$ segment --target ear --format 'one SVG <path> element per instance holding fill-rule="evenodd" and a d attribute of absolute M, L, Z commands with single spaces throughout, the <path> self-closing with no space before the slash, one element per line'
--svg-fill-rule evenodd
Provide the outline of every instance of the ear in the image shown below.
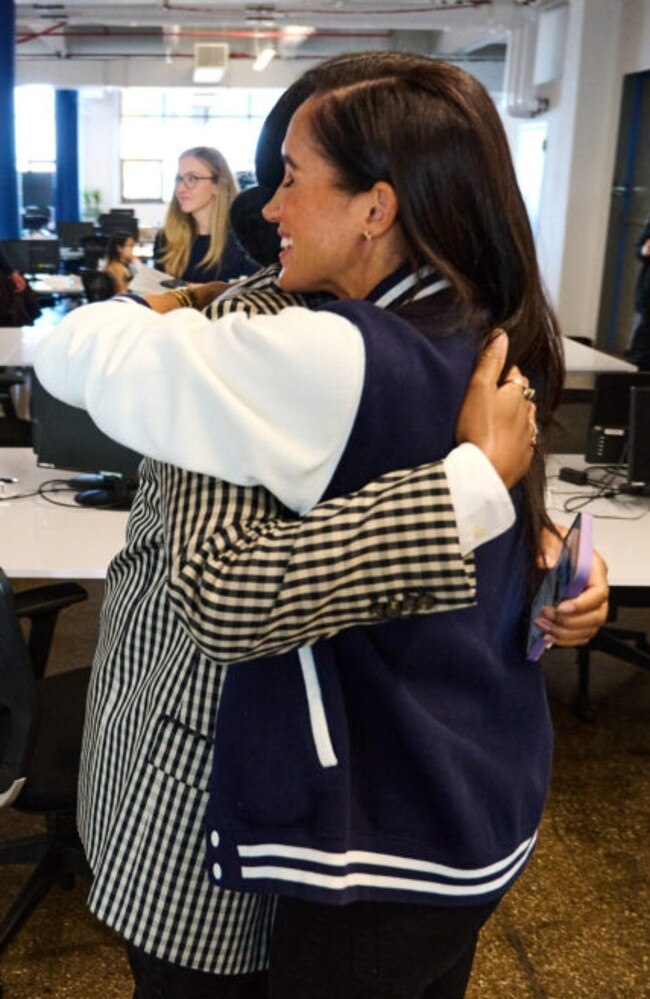
<path fill-rule="evenodd" d="M 399 206 L 396 193 L 392 185 L 384 181 L 378 181 L 368 193 L 369 202 L 365 224 L 366 229 L 375 238 L 380 236 L 387 232 L 397 220 Z"/>

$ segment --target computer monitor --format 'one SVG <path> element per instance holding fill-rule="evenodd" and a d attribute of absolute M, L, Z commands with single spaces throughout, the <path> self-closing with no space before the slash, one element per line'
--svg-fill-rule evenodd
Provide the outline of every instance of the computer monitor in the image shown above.
<path fill-rule="evenodd" d="M 43 274 L 57 274 L 60 269 L 60 244 L 58 239 L 28 239 L 24 241 L 27 245 L 29 261 L 27 272 L 34 275 Z"/>
<path fill-rule="evenodd" d="M 54 203 L 54 173 L 50 171 L 24 171 L 21 176 L 21 184 L 22 204 L 24 208 L 29 206 L 48 207 Z"/>
<path fill-rule="evenodd" d="M 31 412 L 33 427 L 33 449 L 37 457 L 37 464 L 44 467 L 84 473 L 97 477 L 97 481 L 89 481 L 85 484 L 92 495 L 88 497 L 87 490 L 81 488 L 75 499 L 82 504 L 111 507 L 129 506 L 137 485 L 138 468 L 143 456 L 111 439 L 100 430 L 85 411 L 68 405 L 52 396 L 42 385 L 34 373 L 32 377 Z"/>
<path fill-rule="evenodd" d="M 62 220 L 56 222 L 56 228 L 60 243 L 63 247 L 75 248 L 80 247 L 82 239 L 93 236 L 95 232 L 95 224 L 91 221 L 66 221 Z"/>
<path fill-rule="evenodd" d="M 110 235 L 114 233 L 125 233 L 138 240 L 139 231 L 138 220 L 132 216 L 118 212 L 114 213 L 100 214 L 97 225 L 98 229 L 103 235 Z"/>
<path fill-rule="evenodd" d="M 627 454 L 630 418 L 630 400 L 632 387 L 650 387 L 650 372 L 603 372 L 596 374 L 585 457 L 587 462 L 595 464 L 620 464 L 627 462 Z"/>
<path fill-rule="evenodd" d="M 30 261 L 27 240 L 14 239 L 16 240 L 6 240 L 0 241 L 0 246 L 5 254 L 10 264 L 17 270 L 22 273 L 29 272 Z"/>

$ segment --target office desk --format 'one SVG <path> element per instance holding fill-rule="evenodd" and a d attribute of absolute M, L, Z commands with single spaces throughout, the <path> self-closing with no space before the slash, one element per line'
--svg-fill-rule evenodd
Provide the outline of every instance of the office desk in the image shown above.
<path fill-rule="evenodd" d="M 595 375 L 600 372 L 632 372 L 637 370 L 636 366 L 621 358 L 612 356 L 594 348 L 564 337 L 563 341 L 564 347 L 566 374 L 562 398 L 564 403 L 588 401 L 593 394 Z"/>
<path fill-rule="evenodd" d="M 70 503 L 69 507 L 54 505 L 41 496 L 0 500 L 0 565 L 10 578 L 103 579 L 113 556 L 123 547 L 128 511 L 90 509 L 74 504 L 73 493 L 65 492 L 52 497 L 62 503 Z M 28 448 L 0 448 L 0 476 L 16 476 L 19 480 L 16 485 L 0 485 L 4 497 L 31 491 L 50 478 L 70 478 L 73 473 L 37 468 L 34 453 Z"/>
<path fill-rule="evenodd" d="M 122 546 L 128 512 L 87 509 L 76 505 L 66 508 L 53 505 L 43 497 L 0 501 L 0 564 L 8 575 L 78 578 L 103 578 L 109 561 Z M 615 499 L 600 499 L 586 507 L 594 514 L 594 543 L 608 564 L 610 585 L 614 588 L 647 588 L 650 604 L 650 497 L 626 497 Z M 17 476 L 18 485 L 4 485 L 4 496 L 30 491 L 49 478 L 71 478 L 71 473 L 37 467 L 31 449 L 0 448 L 0 476 Z M 562 465 L 578 468 L 585 467 L 584 460 L 574 454 L 552 456 L 549 460 L 549 482 L 547 505 L 552 519 L 568 526 L 574 515 L 561 510 L 567 496 L 589 491 L 552 477 Z M 64 493 L 55 498 L 72 504 L 72 494 Z"/>
<path fill-rule="evenodd" d="M 38 326 L 0 327 L 0 366 L 11 366 L 16 367 L 31 366 L 33 362 L 33 354 L 37 344 L 45 333 L 49 331 L 50 327 L 39 325 Z"/>
<path fill-rule="evenodd" d="M 603 371 L 634 371 L 637 367 L 622 359 L 613 356 L 563 337 L 567 373 L 573 374 L 578 373 L 592 374 Z M 0 365 L 30 365 L 34 347 L 46 328 L 42 326 L 35 327 L 24 326 L 22 327 L 0 327 Z"/>
<path fill-rule="evenodd" d="M 627 496 L 608 499 L 601 498 L 583 507 L 594 515 L 594 544 L 605 560 L 609 568 L 609 580 L 611 588 L 648 588 L 648 602 L 650 606 L 650 496 Z M 551 455 L 548 464 L 547 508 L 553 520 L 566 526 L 570 524 L 575 514 L 564 511 L 562 506 L 567 497 L 582 493 L 587 494 L 594 490 L 561 481 L 555 476 L 560 467 L 565 466 L 580 469 L 587 467 L 586 462 L 577 454 Z"/>
<path fill-rule="evenodd" d="M 594 720 L 594 711 L 589 698 L 590 656 L 593 651 L 601 651 L 612 657 L 650 671 L 650 645 L 644 631 L 623 629 L 615 625 L 619 608 L 650 608 L 650 496 L 624 496 L 609 499 L 601 498 L 584 507 L 594 515 L 594 545 L 607 562 L 610 588 L 610 618 L 587 646 L 577 649 L 578 681 L 576 712 L 583 720 Z M 594 491 L 587 487 L 575 486 L 554 477 L 563 465 L 578 469 L 586 467 L 586 463 L 577 455 L 553 455 L 549 460 L 548 471 L 547 508 L 553 520 L 568 526 L 575 515 L 561 509 L 568 496 Z"/>
<path fill-rule="evenodd" d="M 637 370 L 636 366 L 625 360 L 605 353 L 597 349 L 572 340 L 563 336 L 566 369 L 567 373 L 584 373 L 593 374 L 599 372 L 622 371 L 633 371 Z"/>
<path fill-rule="evenodd" d="M 32 289 L 36 294 L 45 296 L 56 295 L 71 297 L 80 297 L 84 295 L 84 288 L 80 277 L 75 274 L 57 274 L 47 275 L 43 274 L 29 278 L 29 282 Z"/>

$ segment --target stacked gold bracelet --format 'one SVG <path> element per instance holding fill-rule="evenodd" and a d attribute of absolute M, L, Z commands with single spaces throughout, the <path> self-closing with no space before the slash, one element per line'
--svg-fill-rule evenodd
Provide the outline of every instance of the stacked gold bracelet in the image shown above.
<path fill-rule="evenodd" d="M 175 297 L 181 307 L 200 309 L 197 296 L 194 290 L 186 287 L 174 289 L 169 293 Z"/>

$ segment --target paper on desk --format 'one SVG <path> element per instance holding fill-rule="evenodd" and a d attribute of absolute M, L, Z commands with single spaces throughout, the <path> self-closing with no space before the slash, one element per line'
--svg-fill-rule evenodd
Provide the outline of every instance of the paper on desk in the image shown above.
<path fill-rule="evenodd" d="M 144 294 L 152 294 L 161 293 L 169 289 L 169 283 L 166 288 L 164 282 L 168 283 L 174 279 L 170 275 L 152 267 L 146 265 L 139 268 L 135 276 L 129 284 L 129 290 Z"/>

